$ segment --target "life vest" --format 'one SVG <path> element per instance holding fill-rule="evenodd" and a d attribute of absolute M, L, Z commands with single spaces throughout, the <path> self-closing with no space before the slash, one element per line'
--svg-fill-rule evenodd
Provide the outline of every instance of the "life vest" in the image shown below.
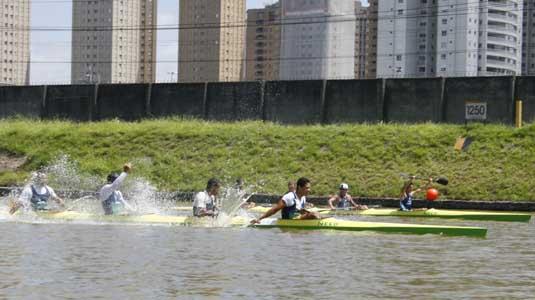
<path fill-rule="evenodd" d="M 33 209 L 38 210 L 45 210 L 47 206 L 49 198 L 50 198 L 51 194 L 48 188 L 46 187 L 45 186 L 45 191 L 47 191 L 43 194 L 39 194 L 36 190 L 34 186 L 33 185 L 31 186 L 32 192 L 31 205 Z"/>
<path fill-rule="evenodd" d="M 119 213 L 123 208 L 123 204 L 122 203 L 119 199 L 118 191 L 114 191 L 114 192 L 110 194 L 110 195 L 102 204 L 106 215 L 110 215 Z"/>
<path fill-rule="evenodd" d="M 340 200 L 337 205 L 337 208 L 344 209 L 350 208 L 351 207 L 351 203 L 346 194 L 346 196 L 342 197 L 344 198 L 340 197 Z"/>
<path fill-rule="evenodd" d="M 298 201 L 301 202 L 301 201 L 298 197 L 295 192 L 293 194 L 294 198 L 293 205 L 291 206 L 287 206 L 282 209 L 281 214 L 282 219 L 292 219 L 297 215 L 298 215 L 300 210 L 304 208 L 304 206 L 305 202 L 301 203 L 301 207 L 298 209 L 297 205 Z"/>

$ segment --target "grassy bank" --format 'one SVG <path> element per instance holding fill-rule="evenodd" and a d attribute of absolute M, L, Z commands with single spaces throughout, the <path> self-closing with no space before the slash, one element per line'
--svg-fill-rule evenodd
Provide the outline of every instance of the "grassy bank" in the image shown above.
<path fill-rule="evenodd" d="M 23 120 L 0 121 L 0 152 L 26 156 L 28 160 L 18 172 L 7 171 L 0 173 L 0 185 L 21 184 L 31 171 L 48 164 L 61 154 L 68 154 L 84 174 L 104 176 L 111 170 L 118 170 L 124 161 L 144 161 L 136 170 L 137 175 L 145 177 L 160 189 L 185 191 L 202 189 L 207 179 L 214 176 L 228 179 L 242 177 L 248 183 L 255 183 L 259 192 L 284 193 L 287 180 L 303 176 L 313 179 L 313 195 L 326 195 L 334 192 L 341 181 L 351 184 L 351 194 L 374 197 L 386 196 L 397 197 L 403 181 L 399 176 L 401 172 L 428 175 L 442 175 L 450 178 L 450 186 L 441 189 L 443 199 L 520 200 L 535 200 L 535 124 L 519 129 L 496 125 L 472 125 L 468 127 L 448 125 L 350 125 L 328 126 L 286 126 L 257 122 L 229 123 L 213 123 L 200 121 L 162 120 L 128 123 L 115 121 L 99 123 L 44 122 Z M 456 138 L 467 134 L 476 140 L 466 152 L 459 152 L 453 149 Z"/>

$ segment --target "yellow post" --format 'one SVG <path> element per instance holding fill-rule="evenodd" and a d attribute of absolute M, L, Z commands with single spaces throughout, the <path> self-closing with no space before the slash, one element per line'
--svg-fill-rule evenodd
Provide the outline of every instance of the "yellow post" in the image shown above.
<path fill-rule="evenodd" d="M 515 118 L 515 122 L 516 128 L 521 128 L 522 126 L 522 102 L 521 100 L 517 100 L 516 103 Z"/>

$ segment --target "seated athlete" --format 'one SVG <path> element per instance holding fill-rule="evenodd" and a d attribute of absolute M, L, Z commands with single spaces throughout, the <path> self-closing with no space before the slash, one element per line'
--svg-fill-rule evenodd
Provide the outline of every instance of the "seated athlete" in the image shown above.
<path fill-rule="evenodd" d="M 339 193 L 328 200 L 329 206 L 331 210 L 340 209 L 348 210 L 352 209 L 359 210 L 365 210 L 369 208 L 365 205 L 361 205 L 356 203 L 348 192 L 349 187 L 347 183 L 342 183 L 339 188 Z M 334 205 L 336 202 L 336 206 Z"/>
<path fill-rule="evenodd" d="M 99 193 L 99 200 L 101 201 L 102 205 L 105 215 L 112 215 L 121 213 L 125 208 L 131 211 L 135 211 L 124 199 L 122 194 L 119 190 L 120 186 L 126 178 L 128 174 L 132 169 L 132 165 L 128 163 L 123 166 L 123 172 L 119 175 L 116 173 L 112 173 L 107 176 L 107 184 L 102 187 Z"/>
<path fill-rule="evenodd" d="M 400 200 L 400 211 L 413 211 L 412 204 L 415 194 L 424 191 L 426 187 L 432 186 L 431 185 L 433 181 L 433 178 L 429 178 L 427 185 L 421 188 L 414 189 L 414 183 L 411 181 L 416 178 L 413 176 L 404 186 L 401 193 Z"/>
<path fill-rule="evenodd" d="M 60 207 L 64 208 L 64 200 L 57 196 L 53 189 L 47 185 L 48 181 L 48 178 L 46 174 L 41 172 L 36 172 L 32 177 L 31 183 L 25 187 L 20 196 L 18 200 L 13 203 L 9 213 L 13 214 L 22 207 L 28 208 L 28 207 L 35 211 L 49 210 L 48 204 L 50 199 L 54 200 Z"/>
<path fill-rule="evenodd" d="M 263 219 L 271 216 L 281 210 L 281 219 L 299 219 L 303 220 L 308 219 L 321 219 L 318 213 L 308 211 L 305 209 L 306 205 L 306 197 L 310 192 L 311 188 L 311 184 L 309 179 L 303 177 L 298 180 L 295 192 L 289 192 L 279 199 L 278 203 L 268 211 L 260 217 L 251 221 L 252 224 L 259 223 Z"/>
<path fill-rule="evenodd" d="M 217 216 L 218 212 L 217 201 L 217 197 L 219 193 L 220 187 L 220 183 L 218 179 L 212 177 L 207 183 L 206 189 L 196 194 L 193 204 L 193 215 L 196 217 L 204 217 L 208 216 L 213 217 Z"/>

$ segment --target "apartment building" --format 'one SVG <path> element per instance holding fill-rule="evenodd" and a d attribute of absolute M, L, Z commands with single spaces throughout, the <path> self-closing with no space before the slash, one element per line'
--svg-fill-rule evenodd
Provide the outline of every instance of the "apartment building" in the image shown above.
<path fill-rule="evenodd" d="M 146 83 L 155 81 L 156 33 L 153 27 L 157 25 L 157 0 L 101 0 L 97 1 L 73 1 L 72 64 L 71 81 L 75 84 L 113 83 Z"/>
<path fill-rule="evenodd" d="M 365 79 L 372 79 L 376 78 L 377 72 L 377 63 L 378 21 L 378 0 L 368 0 L 369 5 L 366 10 L 366 32 L 365 55 Z"/>
<path fill-rule="evenodd" d="M 279 75 L 281 40 L 281 7 L 279 2 L 278 2 L 260 9 L 251 9 L 247 11 L 246 55 L 246 59 L 245 80 L 279 80 Z"/>
<path fill-rule="evenodd" d="M 367 28 L 367 12 L 366 7 L 363 7 L 361 1 L 356 1 L 355 4 L 356 26 L 355 33 L 355 79 L 362 79 L 366 78 L 365 74 L 366 62 L 366 50 Z"/>
<path fill-rule="evenodd" d="M 378 52 L 378 77 L 488 76 L 507 75 L 520 75 L 522 64 L 522 3 L 518 0 L 501 0 L 489 1 L 467 0 L 444 0 L 437 2 L 414 0 L 383 0 L 379 3 Z"/>
<path fill-rule="evenodd" d="M 535 0 L 523 0 L 523 31 L 522 38 L 523 42 L 522 51 L 522 75 L 535 75 Z"/>
<path fill-rule="evenodd" d="M 0 55 L 0 85 L 24 85 L 29 83 L 30 47 L 30 32 L 28 29 L 30 26 L 30 0 L 0 0 Z"/>
<path fill-rule="evenodd" d="M 178 73 L 179 82 L 196 82 L 241 81 L 243 74 L 245 50 L 246 0 L 180 0 L 179 58 Z"/>
<path fill-rule="evenodd" d="M 282 19 L 280 80 L 341 79 L 350 79 L 355 77 L 355 32 L 356 26 L 355 1 L 339 0 L 294 0 L 282 2 Z"/>

